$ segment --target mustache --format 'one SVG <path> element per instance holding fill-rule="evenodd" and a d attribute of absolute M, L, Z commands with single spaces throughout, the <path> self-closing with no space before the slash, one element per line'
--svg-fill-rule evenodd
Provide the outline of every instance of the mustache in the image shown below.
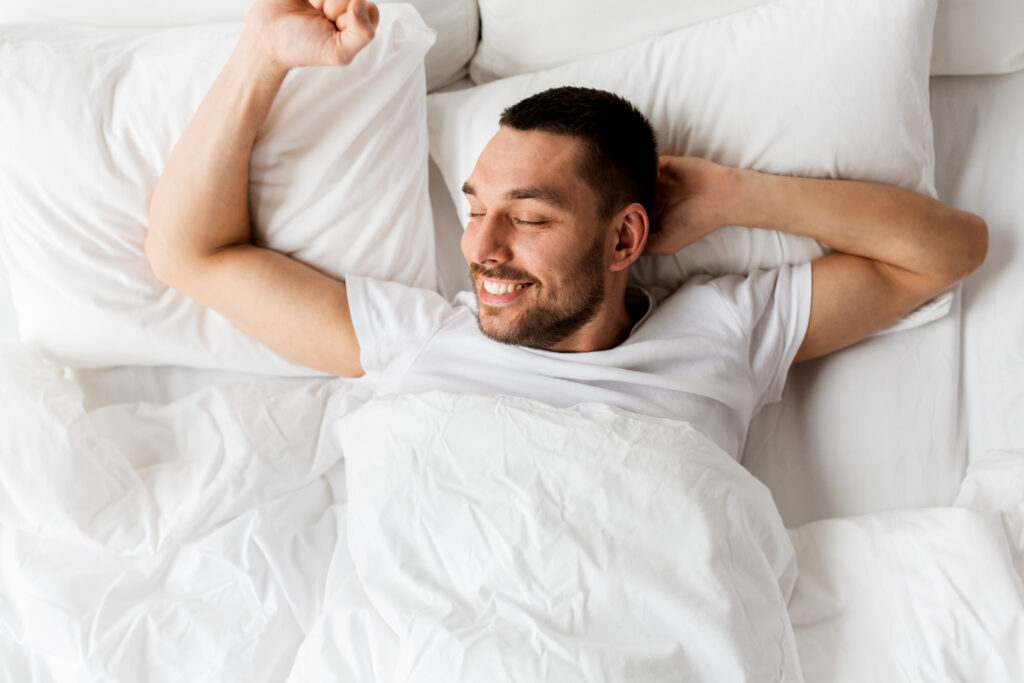
<path fill-rule="evenodd" d="M 486 268 L 476 263 L 470 263 L 469 269 L 472 274 L 493 279 L 520 281 L 528 281 L 532 282 L 536 279 L 528 272 L 511 266 L 503 265 L 490 268 Z"/>

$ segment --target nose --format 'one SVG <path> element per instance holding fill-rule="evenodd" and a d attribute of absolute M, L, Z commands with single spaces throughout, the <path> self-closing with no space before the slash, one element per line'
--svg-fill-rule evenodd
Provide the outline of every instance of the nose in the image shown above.
<path fill-rule="evenodd" d="M 508 225 L 499 217 L 488 213 L 471 221 L 463 233 L 461 244 L 464 255 L 467 259 L 480 265 L 491 266 L 501 265 L 512 260 L 512 251 L 510 247 Z"/>

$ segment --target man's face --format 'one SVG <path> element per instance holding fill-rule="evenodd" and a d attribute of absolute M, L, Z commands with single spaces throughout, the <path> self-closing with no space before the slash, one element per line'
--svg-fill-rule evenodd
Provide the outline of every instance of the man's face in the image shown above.
<path fill-rule="evenodd" d="M 480 155 L 476 167 L 463 188 L 470 205 L 471 218 L 462 238 L 462 249 L 470 269 L 479 305 L 479 326 L 486 335 L 500 342 L 553 350 L 592 320 L 605 302 L 607 268 L 605 255 L 610 247 L 607 227 L 598 214 L 596 193 L 578 176 L 578 156 L 582 151 L 582 142 L 570 136 L 502 128 Z"/>

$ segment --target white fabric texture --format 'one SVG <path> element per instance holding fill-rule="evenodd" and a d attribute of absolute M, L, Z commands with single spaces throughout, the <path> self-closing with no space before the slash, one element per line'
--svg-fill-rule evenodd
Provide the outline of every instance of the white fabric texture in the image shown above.
<path fill-rule="evenodd" d="M 827 517 L 843 517 L 899 508 L 948 505 L 956 495 L 966 461 L 965 445 L 966 433 L 961 418 L 961 317 L 958 297 L 950 313 L 937 321 L 901 333 L 872 337 L 841 351 L 795 365 L 790 372 L 782 401 L 765 406 L 752 420 L 741 462 L 772 489 L 787 527 Z"/>
<path fill-rule="evenodd" d="M 76 384 L 20 343 L 0 345 L 0 413 L 20 427 L 0 432 L 0 677 L 11 681 L 96 680 L 203 680 L 230 681 L 391 680 L 394 667 L 433 662 L 437 669 L 417 672 L 431 679 L 474 681 L 472 664 L 492 663 L 507 653 L 494 639 L 480 639 L 463 677 L 449 676 L 459 662 L 443 660 L 425 631 L 392 631 L 403 621 L 425 623 L 406 590 L 425 600 L 447 590 L 425 571 L 399 571 L 394 553 L 412 549 L 422 570 L 485 571 L 492 558 L 507 558 L 484 582 L 453 584 L 451 590 L 466 591 L 462 609 L 486 609 L 489 587 L 504 591 L 495 613 L 504 633 L 535 634 L 555 666 L 578 646 L 580 660 L 599 664 L 588 680 L 617 680 L 632 662 L 630 681 L 674 680 L 681 665 L 725 675 L 747 670 L 755 680 L 801 680 L 785 604 L 796 577 L 791 546 L 765 487 L 686 424 L 637 416 L 601 406 L 561 411 L 522 400 L 487 397 L 394 397 L 358 411 L 367 396 L 348 380 L 286 378 L 215 385 L 163 405 L 127 403 L 86 411 Z M 465 498 L 496 525 L 520 515 L 522 536 L 502 538 L 495 526 L 473 529 L 474 509 L 463 507 L 455 518 L 445 513 Z M 423 467 L 407 496 L 388 496 L 389 470 L 399 482 L 414 461 Z M 546 640 L 559 627 L 590 640 Z M 573 523 L 573 533 L 562 533 L 558 512 Z M 423 515 L 398 512 L 418 505 Z M 519 572 L 529 561 L 538 573 Z"/>
<path fill-rule="evenodd" d="M 31 683 L 80 680 L 270 682 L 391 680 L 401 643 L 363 588 L 360 573 L 374 579 L 375 565 L 361 559 L 358 573 L 350 549 L 345 467 L 336 439 L 337 420 L 362 404 L 362 388 L 343 381 L 301 378 L 226 384 L 224 374 L 183 368 L 139 367 L 78 371 L 76 382 L 17 344 L 0 347 L 0 680 Z M 806 681 L 1016 683 L 1024 679 L 1024 477 L 1020 281 L 1024 217 L 1019 199 L 1024 161 L 1019 113 L 1024 105 L 1024 75 L 933 79 L 931 95 L 937 146 L 937 186 L 940 198 L 981 214 L 990 224 L 990 255 L 984 267 L 964 284 L 963 357 L 958 297 L 949 316 L 905 333 L 869 340 L 841 353 L 793 368 L 783 402 L 768 406 L 754 419 L 746 451 L 790 523 L 906 506 L 922 507 L 819 522 L 791 531 L 799 574 L 788 606 Z M 459 528 L 429 515 L 436 539 L 462 528 L 483 537 L 488 528 L 470 523 L 494 511 L 472 491 L 447 489 L 420 499 L 461 516 Z M 433 444 L 448 438 L 469 459 L 430 458 L 413 446 L 395 458 L 423 463 L 433 485 L 452 463 L 478 467 L 480 457 L 455 430 L 430 434 Z M 380 528 L 394 529 L 396 549 L 416 542 L 417 515 L 372 516 L 384 499 L 375 491 L 362 511 Z M 543 449 L 556 417 L 519 410 L 521 437 Z M 564 501 L 596 506 L 601 486 L 572 499 L 552 487 L 536 493 L 547 511 Z M 447 416 L 448 424 L 483 415 L 462 434 L 479 432 L 495 402 Z M 376 581 L 374 598 L 393 615 L 402 585 Z M 379 428 L 362 447 L 366 465 L 376 467 L 387 438 Z M 954 506 L 965 452 L 958 413 L 967 413 L 971 462 Z M 590 425 L 575 411 L 584 438 L 625 426 L 618 418 Z M 438 544 L 416 560 L 439 572 L 448 547 Z M 577 457 L 620 457 L 624 442 L 612 441 Z M 627 618 L 650 617 L 662 601 L 632 602 Z M 544 483 L 544 465 L 575 445 L 569 438 L 531 470 Z M 633 569 L 658 548 L 645 543 L 636 558 L 609 556 Z M 595 576 L 590 586 L 620 585 L 636 574 Z M 603 479 L 612 497 L 627 493 L 612 476 Z M 965 24 L 961 36 L 976 36 L 978 45 L 992 37 Z M 622 417 L 609 408 L 587 408 L 595 418 Z M 383 548 L 391 576 L 395 576 L 396 551 Z M 521 456 L 517 449 L 499 465 L 515 468 Z M 570 546 L 575 539 L 550 534 L 542 537 Z M 1013 31 L 1012 14 L 1003 13 L 1006 31 Z M 451 554 L 466 551 L 459 534 Z M 664 438 L 675 456 L 676 434 Z M 374 426 L 386 420 L 379 403 Z M 573 32 L 591 17 L 579 14 Z M 664 604 L 678 605 L 674 590 Z M 625 679 L 645 681 L 635 670 Z M 960 6 L 993 6 L 964 0 Z"/>
<path fill-rule="evenodd" d="M 344 471 L 332 431 L 337 418 L 363 403 L 365 395 L 344 380 L 273 378 L 212 386 L 165 405 L 131 402 L 86 411 L 77 385 L 21 343 L 0 343 L 0 564 L 0 680 L 38 683 L 111 680 L 281 682 L 288 676 L 298 649 L 334 585 L 343 583 L 346 563 L 332 563 L 344 526 Z"/>
<path fill-rule="evenodd" d="M 254 0 L 179 0 L 172 3 L 153 0 L 52 0 L 42 3 L 19 0 L 0 0 L 0 22 L 67 22 L 86 25 L 116 27 L 163 27 L 227 21 L 244 21 Z M 466 73 L 468 62 L 475 52 L 479 35 L 479 10 L 476 0 L 401 0 L 417 9 L 426 24 L 437 32 L 437 41 L 426 53 L 424 64 L 428 91 L 443 86 Z M 377 0 L 378 4 L 397 4 L 392 0 Z"/>
<path fill-rule="evenodd" d="M 1002 76 L 934 79 L 932 90 L 932 102 L 937 138 L 937 149 L 943 161 L 936 176 L 942 199 L 985 218 L 989 228 L 989 252 L 985 263 L 964 283 L 963 346 L 963 396 L 968 428 L 968 456 L 972 460 L 997 450 L 1024 451 L 1024 306 L 1021 299 L 1021 275 L 1024 271 L 1024 207 L 1019 190 L 1024 186 L 1024 129 L 1020 124 L 1024 103 L 1024 71 Z"/>
<path fill-rule="evenodd" d="M 1024 4 L 1018 0 L 940 0 L 935 29 L 931 71 L 933 75 L 1003 74 L 1024 69 Z"/>
<path fill-rule="evenodd" d="M 79 367 L 130 364 L 171 364 L 277 374 L 317 374 L 286 359 L 242 333 L 221 316 L 157 281 L 144 252 L 149 198 L 171 150 L 237 40 L 240 24 L 215 24 L 155 31 L 21 24 L 0 30 L 0 149 L 0 193 L 6 205 L 0 220 L 0 253 L 7 268 L 21 337 L 61 364 Z M 434 38 L 411 7 L 383 6 L 377 38 L 347 67 L 298 69 L 289 74 L 260 133 L 252 157 L 249 198 L 256 242 L 290 255 L 338 278 L 352 272 L 431 288 L 437 283 L 427 176 L 427 151 L 422 58 Z"/>
<path fill-rule="evenodd" d="M 560 0 L 554 3 L 543 0 L 479 0 L 482 29 L 481 43 L 470 67 L 471 76 L 478 83 L 558 66 L 681 28 L 764 4 L 767 0 L 640 0 L 626 8 L 614 0 Z M 1024 68 L 1024 4 L 1016 0 L 939 0 L 934 32 L 934 48 L 929 69 L 933 75 L 1004 73 Z"/>
<path fill-rule="evenodd" d="M 410 648 L 427 632 L 410 630 L 404 644 L 391 626 L 421 623 L 430 612 L 395 613 L 406 596 L 463 597 L 440 627 L 450 627 L 474 607 L 493 620 L 478 632 L 481 645 L 501 629 L 528 628 L 532 616 L 539 635 L 561 628 L 592 629 L 608 617 L 600 608 L 623 600 L 623 624 L 693 623 L 695 614 L 681 596 L 712 597 L 728 580 L 758 591 L 724 595 L 726 605 L 752 597 L 754 632 L 735 629 L 741 614 L 713 610 L 719 666 L 729 667 L 776 654 L 740 644 L 786 630 L 775 607 L 786 599 L 805 680 L 1017 682 L 1024 672 L 1022 581 L 1024 577 L 1024 451 L 994 453 L 970 466 L 955 507 L 908 510 L 810 524 L 782 537 L 766 490 L 687 426 L 594 405 L 560 411 L 516 399 L 407 395 L 374 402 L 361 412 L 367 392 L 348 381 L 299 378 L 223 383 L 161 405 L 133 402 L 85 410 L 79 386 L 20 343 L 0 344 L 0 414 L 18 429 L 0 429 L 0 679 L 38 683 L 68 680 L 190 680 L 305 683 L 312 680 L 391 681 L 398 663 L 428 663 L 437 653 Z M 564 588 L 519 621 L 503 621 L 540 594 L 525 584 L 519 601 L 487 601 L 487 589 L 507 577 L 544 579 Z M 713 533 L 705 550 L 674 558 L 685 540 L 722 528 L 739 537 L 731 555 L 719 553 L 722 533 Z M 436 679 L 456 667 L 488 664 L 483 647 L 464 660 L 444 661 Z M 431 578 L 454 571 L 471 579 L 449 588 Z M 631 657 L 670 658 L 672 650 L 635 648 Z M 589 610 L 590 621 L 563 619 L 575 607 Z M 525 566 L 549 569 L 547 575 L 516 573 Z M 636 540 L 632 553 L 605 551 Z M 630 681 L 659 680 L 634 670 Z M 607 672 L 623 662 L 606 653 Z M 591 641 L 567 640 L 579 653 Z M 400 560 L 425 571 L 399 571 Z M 588 600 L 571 600 L 581 585 Z M 504 552 L 477 552 L 481 543 Z M 693 635 L 706 644 L 714 632 Z"/>
<path fill-rule="evenodd" d="M 431 95 L 428 99 L 430 151 L 466 224 L 469 210 L 460 190 L 485 145 L 497 130 L 501 110 L 544 89 L 566 85 L 595 87 L 618 93 L 635 104 L 652 121 L 662 154 L 695 155 L 732 166 L 811 177 L 839 177 L 889 183 L 933 195 L 934 155 L 928 99 L 928 62 L 935 8 L 934 0 L 870 0 L 854 3 L 831 0 L 782 0 L 774 3 L 671 33 L 659 38 L 543 72 L 506 79 L 466 90 Z M 695 273 L 736 273 L 810 260 L 825 253 L 825 247 L 810 238 L 728 225 L 671 257 L 645 257 L 633 266 L 640 284 L 671 289 Z"/>
<path fill-rule="evenodd" d="M 454 681 L 797 681 L 802 680 L 786 608 L 796 569 L 785 533 L 767 489 L 688 424 L 640 416 L 593 404 L 566 411 L 519 398 L 436 394 L 376 399 L 342 421 L 338 429 L 346 459 L 349 509 L 348 537 L 355 569 L 368 598 L 395 640 L 393 681 Z"/>
<path fill-rule="evenodd" d="M 985 264 L 965 281 L 949 316 L 918 329 L 864 342 L 842 352 L 793 367 L 782 402 L 768 406 L 752 422 L 742 462 L 771 488 L 788 527 L 815 520 L 910 507 L 947 505 L 956 497 L 966 465 L 996 450 L 1024 451 L 1024 399 L 1018 378 L 1024 377 L 1024 320 L 1020 297 L 1024 257 L 1024 208 L 1017 196 L 1024 183 L 1024 133 L 1019 122 L 1024 105 L 1024 72 L 1003 75 L 931 78 L 930 101 L 935 131 L 937 188 L 940 199 L 984 217 L 989 227 L 989 252 Z"/>
<path fill-rule="evenodd" d="M 904 683 L 931 681 L 1013 683 L 1024 679 L 1024 451 L 998 454 L 970 467 L 955 506 L 893 511 L 845 519 L 822 520 L 791 531 L 800 573 L 789 607 L 798 642 L 803 672 L 808 680 L 848 683 L 871 680 Z"/>
<path fill-rule="evenodd" d="M 521 396 L 562 407 L 595 400 L 635 412 L 689 422 L 738 460 L 750 420 L 763 404 L 779 399 L 791 363 L 803 339 L 809 317 L 811 290 L 810 265 L 803 264 L 738 276 L 695 278 L 677 291 L 650 296 L 646 316 L 636 323 L 628 339 L 610 350 L 582 353 L 561 353 L 503 344 L 485 337 L 477 325 L 475 293 L 463 291 L 451 305 L 435 293 L 363 278 L 348 279 L 349 302 L 366 376 L 378 394 L 399 394 L 441 390 L 450 392 Z"/>
<path fill-rule="evenodd" d="M 0 340 L 17 339 L 17 321 L 10 295 L 10 291 L 6 269 L 3 264 L 3 260 L 0 256 Z"/>

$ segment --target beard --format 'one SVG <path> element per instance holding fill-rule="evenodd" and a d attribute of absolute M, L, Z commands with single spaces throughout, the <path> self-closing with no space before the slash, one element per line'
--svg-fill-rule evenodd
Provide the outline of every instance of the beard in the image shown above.
<path fill-rule="evenodd" d="M 522 308 L 511 322 L 503 324 L 493 316 L 485 315 L 485 305 L 479 301 L 480 277 L 533 282 L 532 287 L 540 287 L 534 277 L 526 271 L 504 266 L 488 269 L 474 263 L 469 264 L 473 275 L 478 306 L 478 325 L 482 333 L 491 339 L 502 343 L 546 350 L 551 348 L 576 332 L 592 320 L 600 309 L 605 297 L 603 274 L 603 239 L 599 238 L 594 241 L 567 275 L 562 286 L 546 292 L 542 289 L 539 293 L 546 298 L 528 306 L 523 302 Z"/>

